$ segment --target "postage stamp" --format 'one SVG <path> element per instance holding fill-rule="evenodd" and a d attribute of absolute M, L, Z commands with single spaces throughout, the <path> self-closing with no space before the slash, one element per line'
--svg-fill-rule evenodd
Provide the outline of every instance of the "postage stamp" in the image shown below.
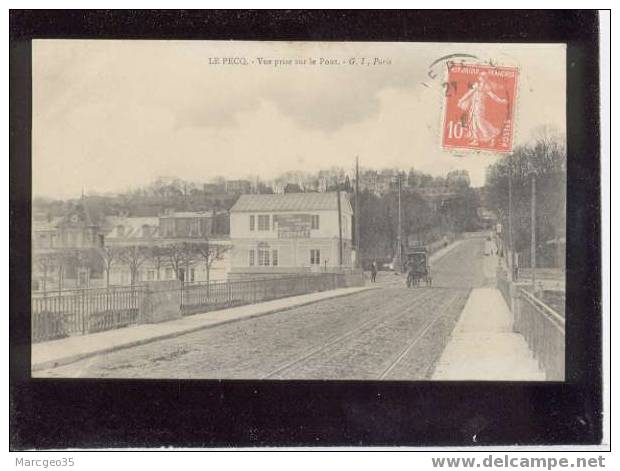
<path fill-rule="evenodd" d="M 500 67 L 488 65 L 466 64 L 451 64 L 448 68 L 448 76 L 445 85 L 445 108 L 442 136 L 442 144 L 444 148 L 455 148 L 503 152 L 512 151 L 514 128 L 514 113 L 518 72 L 517 67 Z"/>

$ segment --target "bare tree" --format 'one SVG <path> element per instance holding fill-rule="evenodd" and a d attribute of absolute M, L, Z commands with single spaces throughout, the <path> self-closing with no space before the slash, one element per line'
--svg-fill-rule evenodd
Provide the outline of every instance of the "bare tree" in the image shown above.
<path fill-rule="evenodd" d="M 160 270 L 164 263 L 166 259 L 166 253 L 165 248 L 160 247 L 155 245 L 155 246 L 151 247 L 148 254 L 150 260 L 153 265 L 156 271 L 156 278 L 159 282 L 160 278 Z"/>
<path fill-rule="evenodd" d="M 59 264 L 58 256 L 54 253 L 42 253 L 34 256 L 34 261 L 39 271 L 42 272 L 43 278 L 43 282 L 42 287 L 43 291 L 47 291 L 47 279 L 48 273 L 51 273 L 53 269 L 57 267 Z"/>
<path fill-rule="evenodd" d="M 103 246 L 105 247 L 100 247 L 97 251 L 99 257 L 103 263 L 103 267 L 106 273 L 106 288 L 109 288 L 110 284 L 110 272 L 113 266 L 119 261 L 120 251 L 119 247 L 111 246 Z"/>
<path fill-rule="evenodd" d="M 222 259 L 227 252 L 231 249 L 231 245 L 224 245 L 220 243 L 215 243 L 207 239 L 195 244 L 195 249 L 198 255 L 202 258 L 205 263 L 206 275 L 206 281 L 210 282 L 210 270 L 214 262 Z"/>
<path fill-rule="evenodd" d="M 180 273 L 182 268 L 186 274 L 189 268 L 189 267 L 194 261 L 197 254 L 195 244 L 184 242 L 182 243 L 177 243 L 166 246 L 164 250 L 165 255 L 169 263 L 175 271 L 176 278 L 180 280 Z M 185 281 L 186 277 L 181 281 Z"/>
<path fill-rule="evenodd" d="M 147 247 L 139 245 L 123 247 L 119 252 L 119 260 L 129 268 L 130 272 L 130 283 L 133 287 L 137 279 L 139 270 L 144 263 L 149 257 L 149 251 Z"/>

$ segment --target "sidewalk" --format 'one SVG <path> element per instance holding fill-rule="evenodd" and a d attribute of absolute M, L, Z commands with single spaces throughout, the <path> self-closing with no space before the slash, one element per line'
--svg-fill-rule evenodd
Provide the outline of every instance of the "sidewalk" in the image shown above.
<path fill-rule="evenodd" d="M 544 372 L 540 370 L 523 336 L 512 331 L 512 315 L 499 290 L 493 286 L 473 289 L 464 308 L 460 318 L 453 331 L 450 339 L 437 364 L 432 379 L 452 381 L 459 380 L 509 381 L 545 381 Z"/>
<path fill-rule="evenodd" d="M 67 364 L 92 356 L 143 344 L 245 319 L 257 317 L 331 298 L 353 294 L 373 287 L 361 287 L 343 288 L 291 297 L 188 316 L 180 319 L 156 324 L 144 324 L 92 334 L 33 344 L 31 354 L 31 371 L 34 372 Z"/>

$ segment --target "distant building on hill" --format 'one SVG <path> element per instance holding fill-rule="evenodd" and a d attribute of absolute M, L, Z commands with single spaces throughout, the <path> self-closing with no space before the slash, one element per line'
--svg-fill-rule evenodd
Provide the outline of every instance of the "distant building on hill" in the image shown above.
<path fill-rule="evenodd" d="M 226 193 L 243 194 L 248 194 L 252 192 L 252 183 L 247 180 L 228 180 L 225 185 Z"/>

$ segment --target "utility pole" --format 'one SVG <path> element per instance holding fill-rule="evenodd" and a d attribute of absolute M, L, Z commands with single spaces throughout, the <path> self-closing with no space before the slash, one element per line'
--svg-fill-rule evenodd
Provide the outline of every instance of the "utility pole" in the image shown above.
<path fill-rule="evenodd" d="M 402 268 L 402 236 L 401 229 L 402 231 L 401 210 L 401 176 L 398 172 L 398 232 L 397 236 L 398 244 L 398 260 L 399 270 L 403 269 Z"/>
<path fill-rule="evenodd" d="M 536 285 L 536 177 L 535 173 L 532 173 L 531 178 L 531 260 L 532 282 L 532 287 L 535 291 Z"/>
<path fill-rule="evenodd" d="M 339 267 L 342 268 L 343 259 L 342 240 L 342 214 L 341 205 L 340 192 L 340 188 L 338 188 L 337 193 L 337 197 L 338 219 L 339 242 L 338 250 L 339 256 Z"/>
<path fill-rule="evenodd" d="M 356 164 L 355 197 L 355 237 L 356 259 L 356 265 L 358 268 L 361 267 L 360 251 L 360 211 L 359 186 L 359 158 L 360 157 L 356 156 Z"/>

